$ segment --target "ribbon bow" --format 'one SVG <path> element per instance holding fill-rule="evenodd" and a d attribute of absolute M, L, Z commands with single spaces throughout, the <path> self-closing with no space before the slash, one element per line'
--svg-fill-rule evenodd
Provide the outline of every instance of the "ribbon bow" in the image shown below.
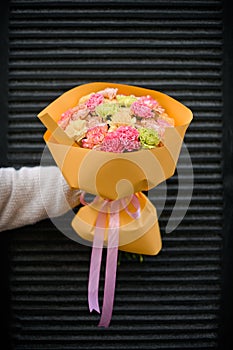
<path fill-rule="evenodd" d="M 127 197 L 117 200 L 111 200 L 103 199 L 97 196 L 95 198 L 92 203 L 88 204 L 84 198 L 86 192 L 82 192 L 80 200 L 83 205 L 89 205 L 94 203 L 101 199 L 102 203 L 97 217 L 94 234 L 89 273 L 88 292 L 88 300 L 90 313 L 94 310 L 100 313 L 98 298 L 99 283 L 102 254 L 104 243 L 104 237 L 107 225 L 108 224 L 107 256 L 106 262 L 105 279 L 103 305 L 101 318 L 98 326 L 108 327 L 110 323 L 112 315 L 114 299 L 116 278 L 117 261 L 118 253 L 119 238 L 120 218 L 119 214 L 121 210 L 125 210 L 132 218 L 136 219 L 140 217 L 140 206 L 139 201 L 135 194 L 129 197 Z M 137 211 L 131 212 L 128 207 L 131 203 L 136 210 Z"/>

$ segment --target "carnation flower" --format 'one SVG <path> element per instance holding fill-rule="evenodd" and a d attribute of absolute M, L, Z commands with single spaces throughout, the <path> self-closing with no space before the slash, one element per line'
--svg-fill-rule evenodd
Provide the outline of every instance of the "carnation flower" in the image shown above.
<path fill-rule="evenodd" d="M 77 106 L 72 108 L 71 108 L 67 110 L 63 113 L 62 114 L 60 120 L 58 121 L 58 125 L 63 129 L 65 129 L 69 123 L 70 120 L 75 112 L 79 110 L 79 106 Z"/>
<path fill-rule="evenodd" d="M 70 121 L 68 125 L 65 130 L 65 133 L 70 137 L 79 142 L 80 138 L 84 137 L 85 133 L 87 129 L 86 121 L 81 119 L 79 120 L 74 120 L 76 121 L 70 120 Z"/>
<path fill-rule="evenodd" d="M 87 131 L 85 138 L 82 141 L 82 145 L 84 148 L 88 148 L 92 149 L 95 146 L 100 144 L 103 140 L 107 133 L 108 129 L 107 123 L 103 125 L 100 125 L 93 127 Z"/>
<path fill-rule="evenodd" d="M 105 151 L 119 153 L 126 151 L 130 152 L 128 151 L 138 150 L 140 147 L 140 143 L 138 139 L 139 135 L 139 131 L 135 128 L 130 126 L 122 126 L 113 131 L 108 133 L 104 139 L 100 147 L 100 150 Z"/>
<path fill-rule="evenodd" d="M 72 120 L 76 120 L 80 118 L 81 119 L 85 119 L 89 113 L 90 111 L 87 106 L 88 105 L 82 104 L 79 105 L 74 108 L 73 109 L 73 113 L 71 117 Z"/>
<path fill-rule="evenodd" d="M 97 116 L 88 116 L 90 117 L 86 118 L 87 122 L 87 125 L 88 129 L 89 129 L 98 125 L 102 124 L 103 122 L 101 117 Z"/>
<path fill-rule="evenodd" d="M 154 114 L 150 107 L 147 106 L 142 104 L 137 101 L 132 104 L 130 109 L 132 114 L 133 114 L 137 117 L 144 118 L 153 118 L 154 116 Z"/>
<path fill-rule="evenodd" d="M 104 140 L 98 149 L 102 151 L 108 152 L 121 153 L 124 151 L 124 146 L 120 139 L 116 138 L 112 135 L 113 137 L 108 137 L 104 139 Z M 110 132 L 108 135 L 114 134 L 114 132 Z"/>
<path fill-rule="evenodd" d="M 161 139 L 164 135 L 165 130 L 165 126 L 163 124 L 159 124 L 154 118 L 150 118 L 146 119 L 142 119 L 141 122 L 140 126 L 149 129 L 147 128 L 155 130 L 159 135 Z"/>
<path fill-rule="evenodd" d="M 117 95 L 116 98 L 118 102 L 120 105 L 121 106 L 126 107 L 130 107 L 133 102 L 137 101 L 137 98 L 133 95 L 128 96 L 124 95 Z"/>
<path fill-rule="evenodd" d="M 135 128 L 131 126 L 120 126 L 116 131 L 117 134 L 120 139 L 125 140 L 125 139 L 128 140 L 133 141 L 138 140 L 139 135 L 139 131 Z"/>
<path fill-rule="evenodd" d="M 95 110 L 98 115 L 105 119 L 109 116 L 113 115 L 117 112 L 119 108 L 117 104 L 113 103 L 103 103 L 98 106 L 97 106 Z"/>
<path fill-rule="evenodd" d="M 132 151 L 139 150 L 141 147 L 140 141 L 136 140 L 134 140 L 124 139 L 123 142 L 124 147 L 125 151 L 131 152 Z"/>
<path fill-rule="evenodd" d="M 132 118 L 129 112 L 130 112 L 129 108 L 124 108 L 122 109 L 121 109 L 117 112 L 111 117 L 111 121 L 107 122 L 112 126 L 117 125 L 117 126 L 126 125 L 131 125 L 135 124 L 136 120 L 136 118 L 134 117 Z"/>
<path fill-rule="evenodd" d="M 154 99 L 149 95 L 145 96 L 141 96 L 138 100 L 139 103 L 147 106 L 151 109 L 155 111 L 160 114 L 164 112 L 164 108 Z"/>
<path fill-rule="evenodd" d="M 149 128 L 141 128 L 139 131 L 139 136 L 141 143 L 142 144 L 144 148 L 152 148 L 156 147 L 159 143 L 160 142 L 160 138 L 157 131 L 153 129 Z"/>
<path fill-rule="evenodd" d="M 64 131 L 65 129 L 69 123 L 69 121 L 71 117 L 72 113 L 71 115 L 70 110 L 67 110 L 66 112 L 62 114 L 60 120 L 59 119 L 58 124 Z"/>
<path fill-rule="evenodd" d="M 105 88 L 105 89 L 98 92 L 98 93 L 103 95 L 104 97 L 109 99 L 112 100 L 116 97 L 118 89 L 116 88 Z"/>
<path fill-rule="evenodd" d="M 104 99 L 103 95 L 99 93 L 94 93 L 96 94 L 92 94 L 89 99 L 85 103 L 87 107 L 90 111 L 94 111 L 96 107 L 102 103 L 103 103 Z"/>

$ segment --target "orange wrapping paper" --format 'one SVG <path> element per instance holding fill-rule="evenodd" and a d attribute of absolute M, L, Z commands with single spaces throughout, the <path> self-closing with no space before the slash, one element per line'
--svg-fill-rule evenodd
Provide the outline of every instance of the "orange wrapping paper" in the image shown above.
<path fill-rule="evenodd" d="M 185 132 L 192 119 L 192 111 L 179 102 L 165 94 L 159 92 L 138 87 L 102 82 L 82 85 L 74 88 L 64 93 L 41 112 L 38 116 L 47 129 L 44 138 L 53 157 L 70 187 L 80 189 L 100 197 L 99 201 L 106 199 L 115 200 L 127 197 L 135 193 L 139 201 L 141 210 L 140 218 L 136 220 L 132 219 L 124 210 L 120 210 L 120 225 L 119 232 L 120 238 L 119 249 L 135 253 L 155 255 L 161 250 L 161 240 L 156 211 L 151 202 L 140 191 L 149 190 L 173 175 L 175 170 Z M 81 148 L 69 138 L 57 123 L 62 113 L 76 105 L 82 96 L 105 89 L 107 87 L 118 88 L 118 94 L 141 96 L 149 95 L 156 100 L 165 108 L 166 112 L 175 122 L 175 127 L 165 128 L 164 141 L 164 146 L 156 148 L 125 153 L 117 153 L 105 152 Z M 92 241 L 94 229 L 98 213 L 98 204 L 82 207 L 74 218 L 72 225 L 77 234 L 88 241 Z M 105 240 L 107 241 L 107 226 Z"/>

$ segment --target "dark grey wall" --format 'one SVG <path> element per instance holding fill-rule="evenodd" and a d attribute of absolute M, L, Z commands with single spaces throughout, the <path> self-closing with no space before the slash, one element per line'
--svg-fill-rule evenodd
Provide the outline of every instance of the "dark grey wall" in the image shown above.
<path fill-rule="evenodd" d="M 12 232 L 10 244 L 10 281 L 12 314 L 11 333 L 15 349 L 119 349 L 217 349 L 221 285 L 222 212 L 223 208 L 221 150 L 223 103 L 223 18 L 221 1 L 174 1 L 67 1 L 11 0 L 9 23 L 9 85 L 8 154 L 9 164 L 16 167 L 39 165 L 44 146 L 43 137 L 44 128 L 36 117 L 40 110 L 63 92 L 77 85 L 94 81 L 109 81 L 141 86 L 165 92 L 188 106 L 194 112 L 194 119 L 184 139 L 192 158 L 194 173 L 194 191 L 190 207 L 183 221 L 174 232 L 165 235 L 165 228 L 175 202 L 178 184 L 177 174 L 167 181 L 168 193 L 166 204 L 159 221 L 163 240 L 163 249 L 158 256 L 145 258 L 143 263 L 128 260 L 124 256 L 118 269 L 114 311 L 110 329 L 102 330 L 97 327 L 98 316 L 89 314 L 87 303 L 87 281 L 89 266 L 90 249 L 68 240 L 48 221 Z M 183 193 L 189 179 L 184 156 L 180 160 L 183 165 Z M 159 206 L 162 199 L 152 196 L 152 200 Z M 100 296 L 103 289 L 103 277 L 102 273 Z"/>

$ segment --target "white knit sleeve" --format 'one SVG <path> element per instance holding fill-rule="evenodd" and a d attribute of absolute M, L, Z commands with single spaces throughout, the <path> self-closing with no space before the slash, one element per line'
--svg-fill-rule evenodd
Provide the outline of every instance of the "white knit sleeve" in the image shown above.
<path fill-rule="evenodd" d="M 13 168 L 0 168 L 0 231 L 8 230 L 30 224 L 32 224 L 49 217 L 58 217 L 79 204 L 80 191 L 70 189 L 59 169 L 55 166 L 42 167 L 41 165 L 36 167 L 22 167 L 21 169 L 17 170 Z"/>

